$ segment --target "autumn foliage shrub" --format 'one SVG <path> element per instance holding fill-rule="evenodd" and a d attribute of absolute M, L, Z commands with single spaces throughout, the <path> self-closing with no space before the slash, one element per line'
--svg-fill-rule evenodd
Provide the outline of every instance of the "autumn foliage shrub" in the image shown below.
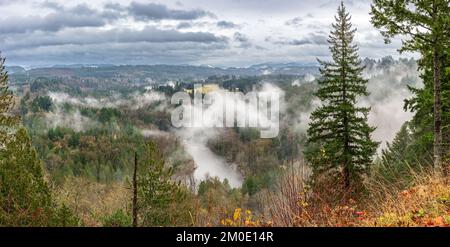
<path fill-rule="evenodd" d="M 366 206 L 371 215 L 367 219 L 362 222 L 362 225 L 369 226 L 450 226 L 450 190 L 449 177 L 436 174 L 432 171 L 424 171 L 418 172 L 411 171 L 411 175 L 414 179 L 408 188 L 404 188 L 392 186 L 378 182 L 372 182 L 368 184 L 368 189 L 370 197 L 366 200 Z"/>
<path fill-rule="evenodd" d="M 342 192 L 342 188 L 339 180 L 335 181 L 326 177 L 311 183 L 298 168 L 287 172 L 280 180 L 277 190 L 269 194 L 266 201 L 267 208 L 265 217 L 275 226 L 386 226 L 450 226 L 450 189 L 448 177 L 444 177 L 437 175 L 431 171 L 424 170 L 418 171 L 411 170 L 409 176 L 413 178 L 406 188 L 402 187 L 399 183 L 380 182 L 378 178 L 367 178 L 363 188 L 359 188 L 359 194 Z"/>

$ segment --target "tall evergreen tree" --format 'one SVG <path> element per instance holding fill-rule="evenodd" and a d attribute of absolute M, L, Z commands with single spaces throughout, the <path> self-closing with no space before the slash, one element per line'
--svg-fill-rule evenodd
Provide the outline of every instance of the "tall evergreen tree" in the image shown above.
<path fill-rule="evenodd" d="M 400 51 L 414 51 L 422 53 L 422 64 L 427 66 L 432 75 L 432 83 L 425 82 L 427 89 L 416 94 L 419 97 L 426 96 L 421 93 L 432 92 L 432 99 L 433 133 L 434 167 L 439 173 L 442 169 L 442 114 L 443 110 L 442 101 L 442 86 L 449 83 L 445 79 L 445 54 L 448 50 L 450 37 L 450 0 L 374 0 L 371 8 L 372 22 L 375 27 L 384 29 L 380 32 L 388 43 L 394 36 L 400 35 L 404 36 L 403 45 Z M 423 102 L 423 98 L 418 100 Z"/>
<path fill-rule="evenodd" d="M 165 167 L 165 161 L 162 154 L 155 143 L 151 141 L 146 144 L 142 153 L 138 161 L 139 169 L 137 179 L 137 201 L 138 214 L 141 221 L 141 225 L 148 226 L 166 226 L 172 224 L 173 226 L 177 211 L 170 205 L 183 199 L 184 193 L 179 184 L 172 181 L 173 169 Z"/>
<path fill-rule="evenodd" d="M 410 148 L 409 146 L 412 142 L 412 138 L 409 127 L 409 122 L 405 122 L 402 126 L 400 130 L 396 135 L 394 139 L 391 143 L 387 143 L 386 149 L 382 149 L 382 161 L 384 165 L 388 166 L 392 165 L 397 162 L 404 162 L 403 155 L 408 152 Z"/>
<path fill-rule="evenodd" d="M 13 140 L 9 141 L 5 148 L 0 151 L 0 225 L 21 226 L 44 226 L 49 224 L 49 219 L 51 207 L 51 196 L 50 191 L 43 177 L 42 164 L 32 146 L 27 133 L 25 129 L 20 129 L 14 136 Z"/>
<path fill-rule="evenodd" d="M 44 225 L 48 215 L 49 206 L 51 202 L 50 197 L 50 192 L 43 178 L 43 173 L 40 161 L 35 151 L 32 147 L 28 135 L 24 129 L 18 129 L 18 118 L 9 113 L 15 103 L 12 95 L 8 90 L 8 76 L 4 66 L 5 58 L 0 58 L 0 160 L 0 225 L 9 225 L 13 226 L 28 225 Z"/>
<path fill-rule="evenodd" d="M 10 114 L 10 110 L 14 107 L 14 102 L 13 95 L 9 92 L 8 87 L 8 75 L 4 65 L 5 58 L 1 57 L 1 52 L 0 54 L 0 147 L 5 146 L 10 139 L 11 139 L 11 135 L 14 131 L 14 127 L 18 122 L 18 118 Z"/>
<path fill-rule="evenodd" d="M 25 129 L 19 126 L 19 118 L 10 113 L 14 103 L 12 94 L 8 90 L 8 76 L 4 66 L 5 58 L 0 58 L 0 158 L 0 226 L 69 226 L 78 225 L 78 220 L 69 209 L 63 206 L 59 207 L 53 202 L 50 189 L 45 181 L 42 163 L 39 159 L 36 152 L 31 143 L 30 137 Z"/>
<path fill-rule="evenodd" d="M 73 215 L 71 211 L 63 205 L 60 207 L 53 201 L 50 188 L 44 178 L 44 172 L 42 163 L 39 159 L 35 150 L 31 145 L 31 141 L 27 132 L 24 128 L 18 129 L 4 148 L 0 150 L 0 226 L 77 226 L 79 223 L 79 219 Z"/>
<path fill-rule="evenodd" d="M 429 164 L 433 164 L 434 138 L 435 129 L 434 126 L 434 95 L 433 65 L 432 56 L 428 55 L 419 59 L 419 66 L 422 72 L 420 76 L 422 78 L 424 86 L 418 88 L 409 86 L 408 88 L 411 92 L 413 96 L 405 100 L 405 110 L 415 112 L 410 124 L 412 137 L 410 145 L 415 151 L 413 157 L 421 157 L 417 163 L 423 166 Z M 442 143 L 444 154 L 446 149 L 448 154 L 450 139 L 450 71 L 442 74 L 441 101 L 441 107 L 442 113 L 441 117 Z M 447 50 L 442 60 L 442 68 L 450 66 L 450 50 Z M 411 160 L 410 153 L 403 153 L 402 160 Z"/>
<path fill-rule="evenodd" d="M 329 172 L 340 176 L 341 172 L 345 187 L 348 192 L 352 186 L 352 180 L 359 181 L 360 176 L 367 170 L 377 149 L 378 143 L 373 141 L 370 135 L 375 129 L 367 124 L 367 118 L 370 108 L 356 106 L 358 96 L 368 96 L 366 88 L 367 80 L 363 79 L 361 74 L 363 67 L 357 53 L 358 47 L 352 43 L 356 29 L 352 29 L 351 18 L 343 3 L 341 3 L 329 37 L 330 49 L 333 61 L 329 62 L 319 61 L 321 65 L 320 73 L 322 77 L 319 81 L 319 89 L 316 95 L 324 104 L 312 113 L 310 126 L 308 132 L 308 142 L 316 146 L 316 151 L 308 154 L 307 157 L 313 165 L 315 173 Z"/>

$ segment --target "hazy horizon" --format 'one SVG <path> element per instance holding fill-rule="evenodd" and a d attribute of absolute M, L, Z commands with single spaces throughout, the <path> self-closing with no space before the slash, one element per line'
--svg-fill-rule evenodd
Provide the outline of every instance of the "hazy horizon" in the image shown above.
<path fill-rule="evenodd" d="M 171 64 L 163 63 L 132 64 L 126 63 L 70 63 L 70 62 L 58 64 L 37 65 L 32 65 L 12 64 L 8 63 L 8 58 L 5 63 L 6 67 L 21 67 L 27 70 L 31 69 L 40 68 L 70 67 L 83 66 L 83 67 L 108 66 L 187 66 L 206 67 L 210 67 L 222 69 L 241 68 L 249 68 L 253 66 L 268 65 L 285 65 L 292 64 L 298 66 L 315 66 L 319 67 L 320 65 L 317 61 L 313 62 L 309 62 L 295 61 L 288 62 L 280 61 L 264 62 L 252 64 L 240 66 L 236 66 L 230 65 L 229 66 L 223 65 L 197 64 L 181 63 L 177 64 L 175 63 Z M 360 58 L 363 60 L 367 58 L 377 61 L 385 57 L 391 56 L 394 60 L 398 61 L 400 59 L 407 59 L 416 58 L 413 56 L 399 56 L 388 55 L 378 58 L 364 57 Z"/>

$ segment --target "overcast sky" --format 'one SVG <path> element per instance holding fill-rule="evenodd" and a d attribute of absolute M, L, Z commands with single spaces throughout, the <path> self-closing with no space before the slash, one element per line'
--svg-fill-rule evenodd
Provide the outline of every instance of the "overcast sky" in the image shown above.
<path fill-rule="evenodd" d="M 42 66 L 61 64 L 186 64 L 242 67 L 265 62 L 295 62 L 314 63 L 317 58 L 327 59 L 329 54 L 326 40 L 338 6 L 340 1 L 334 0 L 173 0 L 148 1 L 136 0 L 131 1 L 103 0 L 76 1 L 0 0 L 0 48 L 3 56 L 7 56 L 7 65 Z M 359 45 L 361 57 L 379 58 L 388 55 L 398 57 L 397 50 L 401 44 L 401 40 L 394 40 L 390 45 L 385 45 L 378 31 L 371 26 L 369 12 L 371 0 L 346 0 L 345 3 L 352 16 L 353 25 L 358 29 L 356 41 Z M 411 54 L 402 54 L 406 57 Z"/>

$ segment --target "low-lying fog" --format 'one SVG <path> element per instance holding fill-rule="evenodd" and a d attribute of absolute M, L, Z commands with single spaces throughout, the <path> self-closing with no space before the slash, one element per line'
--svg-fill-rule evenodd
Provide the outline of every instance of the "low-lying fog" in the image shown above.
<path fill-rule="evenodd" d="M 369 117 L 369 123 L 377 128 L 373 135 L 374 140 L 382 142 L 380 149 L 385 147 L 386 143 L 392 140 L 404 122 L 411 119 L 412 114 L 403 111 L 403 100 L 412 94 L 407 90 L 406 85 L 419 86 L 421 85 L 416 66 L 402 62 L 396 62 L 387 68 L 369 67 L 364 74 L 369 79 L 368 90 L 371 96 L 360 99 L 360 104 L 372 107 Z M 234 164 L 228 164 L 223 158 L 216 155 L 207 147 L 207 140 L 216 137 L 217 132 L 210 129 L 186 128 L 169 131 L 180 137 L 186 150 L 193 158 L 197 167 L 194 175 L 197 180 L 201 180 L 208 176 L 227 179 L 232 187 L 239 187 L 242 182 L 242 177 L 236 170 Z M 137 93 L 130 98 L 125 99 L 115 96 L 103 99 L 88 98 L 84 99 L 78 99 L 62 93 L 50 92 L 49 95 L 57 105 L 56 110 L 46 115 L 50 126 L 63 125 L 73 128 L 78 131 L 88 128 L 94 123 L 80 115 L 79 111 L 72 112 L 71 116 L 65 116 L 59 109 L 64 102 L 80 106 L 97 108 L 102 107 L 111 107 L 130 106 L 134 109 L 144 106 L 156 101 L 167 100 L 161 93 L 151 91 L 141 94 Z M 307 111 L 296 112 L 298 119 L 298 126 L 293 126 L 298 131 L 306 131 L 310 113 L 321 103 L 314 99 L 313 107 Z M 206 113 L 217 105 L 213 104 L 204 107 L 206 111 L 204 118 L 208 121 L 221 121 L 220 116 Z M 292 86 L 298 86 L 302 83 L 309 83 L 315 79 L 314 75 L 309 75 L 302 81 L 296 80 L 292 82 Z M 274 90 L 283 93 L 281 89 L 275 85 L 268 83 L 261 89 L 267 92 Z M 147 135 L 159 135 L 165 133 L 161 131 L 148 131 Z M 243 114 L 243 107 L 238 107 L 238 114 Z M 282 106 L 279 113 L 284 114 Z"/>

